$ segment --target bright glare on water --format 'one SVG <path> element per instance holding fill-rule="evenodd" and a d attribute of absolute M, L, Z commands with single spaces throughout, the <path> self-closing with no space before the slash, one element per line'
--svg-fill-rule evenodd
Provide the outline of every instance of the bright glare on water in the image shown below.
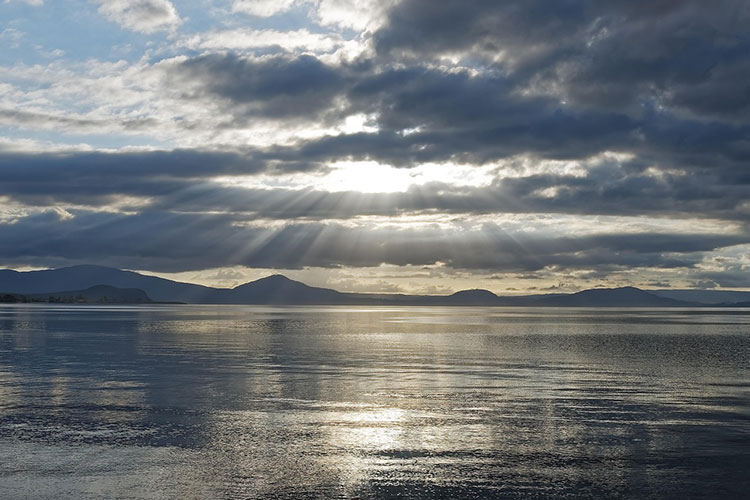
<path fill-rule="evenodd" d="M 110 307 L 0 306 L 0 498 L 277 498 L 737 498 L 750 494 L 750 312 L 723 310 L 633 310 L 489 308 L 299 308 L 179 306 Z"/>

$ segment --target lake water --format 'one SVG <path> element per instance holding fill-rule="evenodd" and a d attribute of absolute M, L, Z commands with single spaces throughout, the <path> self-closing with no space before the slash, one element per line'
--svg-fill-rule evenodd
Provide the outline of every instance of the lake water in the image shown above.
<path fill-rule="evenodd" d="M 481 308 L 285 308 L 226 306 L 140 306 L 126 307 L 12 305 L 0 307 L 0 497 L 5 498 L 447 498 L 737 498 L 750 496 L 750 311 Z"/>

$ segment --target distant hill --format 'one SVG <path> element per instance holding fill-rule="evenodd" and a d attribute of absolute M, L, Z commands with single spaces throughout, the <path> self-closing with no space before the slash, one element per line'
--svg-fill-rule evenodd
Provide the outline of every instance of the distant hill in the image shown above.
<path fill-rule="evenodd" d="M 479 306 L 490 305 L 500 305 L 500 298 L 492 292 L 482 289 L 473 289 L 471 290 L 465 290 L 457 292 L 445 298 L 446 303 L 452 305 L 475 305 Z"/>
<path fill-rule="evenodd" d="M 0 302 L 9 303 L 43 302 L 54 303 L 97 303 L 120 304 L 148 303 L 152 302 L 148 296 L 143 290 L 130 288 L 131 289 L 123 289 L 105 285 L 97 285 L 83 290 L 50 292 L 24 295 L 22 294 L 10 294 L 6 293 L 0 294 Z"/>
<path fill-rule="evenodd" d="M 701 304 L 657 296 L 652 293 L 633 287 L 623 287 L 611 289 L 591 289 L 571 294 L 544 298 L 538 301 L 537 305 L 565 307 L 683 307 L 696 306 Z"/>
<path fill-rule="evenodd" d="M 750 292 L 746 291 L 733 291 L 705 289 L 662 289 L 658 290 L 650 290 L 650 292 L 662 297 L 708 304 L 720 304 L 744 302 L 750 302 Z"/>
<path fill-rule="evenodd" d="M 692 307 L 704 305 L 697 301 L 682 300 L 631 287 L 608 289 L 593 289 L 571 294 L 559 294 L 516 296 L 498 296 L 490 291 L 478 289 L 460 291 L 450 295 L 420 295 L 345 293 L 330 289 L 313 287 L 280 275 L 270 276 L 229 289 L 215 288 L 175 281 L 107 267 L 83 265 L 52 270 L 21 272 L 0 269 L 0 294 L 6 294 L 11 301 L 13 295 L 47 296 L 50 290 L 75 290 L 71 292 L 55 292 L 61 296 L 82 295 L 86 297 L 105 297 L 115 289 L 120 289 L 119 300 L 138 301 L 144 298 L 160 302 L 172 301 L 190 303 L 219 304 L 356 305 L 433 305 L 456 306 L 528 306 L 551 307 Z M 110 290 L 99 287 L 106 285 Z"/>
<path fill-rule="evenodd" d="M 222 299 L 221 303 L 246 304 L 350 304 L 356 302 L 347 294 L 330 289 L 311 287 L 303 283 L 293 280 L 281 275 L 274 275 L 241 285 L 229 290 L 222 290 L 216 295 Z"/>
<path fill-rule="evenodd" d="M 0 270 L 0 291 L 9 293 L 30 294 L 39 294 L 62 290 L 84 290 L 97 285 L 104 284 L 119 288 L 131 288 L 142 289 L 153 301 L 176 301 L 192 303 L 210 302 L 217 289 L 198 285 L 178 282 L 157 277 L 142 275 L 138 273 L 100 266 L 80 265 L 51 270 L 20 272 L 9 270 Z"/>

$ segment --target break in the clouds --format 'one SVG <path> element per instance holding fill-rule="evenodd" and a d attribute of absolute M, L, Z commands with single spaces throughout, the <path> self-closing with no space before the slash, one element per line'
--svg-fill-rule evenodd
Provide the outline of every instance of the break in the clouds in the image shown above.
<path fill-rule="evenodd" d="M 207 3 L 151 0 L 133 2 L 76 0 L 72 2 L 4 2 L 0 33 L 0 187 L 0 264 L 13 267 L 43 267 L 86 262 L 160 273 L 193 273 L 205 282 L 231 275 L 236 282 L 275 268 L 319 284 L 362 290 L 448 290 L 473 284 L 500 292 L 622 284 L 749 288 L 750 208 L 750 7 L 743 1 L 584 2 L 403 0 L 394 2 L 215 0 Z"/>

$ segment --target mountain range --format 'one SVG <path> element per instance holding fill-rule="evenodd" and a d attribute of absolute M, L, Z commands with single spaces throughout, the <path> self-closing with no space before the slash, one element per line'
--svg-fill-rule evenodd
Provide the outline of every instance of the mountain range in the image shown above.
<path fill-rule="evenodd" d="M 668 295 L 656 290 L 647 291 L 632 287 L 592 289 L 570 294 L 551 294 L 516 296 L 499 296 L 487 290 L 463 290 L 450 295 L 420 295 L 347 293 L 325 288 L 312 287 L 279 275 L 273 275 L 229 289 L 212 287 L 175 281 L 107 267 L 88 265 L 80 265 L 58 269 L 22 272 L 11 270 L 0 270 L 0 293 L 39 298 L 49 296 L 66 298 L 82 296 L 85 302 L 175 302 L 213 304 L 365 305 L 452 305 L 507 306 L 584 307 L 692 307 L 710 305 L 750 305 L 750 292 L 732 292 L 733 302 L 688 300 L 680 299 L 680 292 L 689 292 L 685 296 L 690 296 L 690 290 L 670 290 Z"/>

